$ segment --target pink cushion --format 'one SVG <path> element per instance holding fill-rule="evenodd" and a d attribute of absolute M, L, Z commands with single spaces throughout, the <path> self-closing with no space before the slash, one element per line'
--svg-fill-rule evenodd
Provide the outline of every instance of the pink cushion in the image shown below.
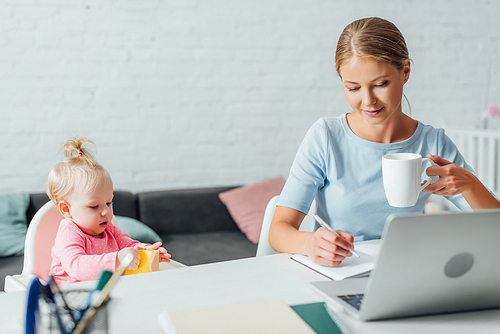
<path fill-rule="evenodd" d="M 285 182 L 284 178 L 279 176 L 227 191 L 219 194 L 219 198 L 226 206 L 232 217 L 242 232 L 246 235 L 248 239 L 254 243 L 258 243 L 264 214 L 267 204 L 272 197 L 280 194 Z"/>

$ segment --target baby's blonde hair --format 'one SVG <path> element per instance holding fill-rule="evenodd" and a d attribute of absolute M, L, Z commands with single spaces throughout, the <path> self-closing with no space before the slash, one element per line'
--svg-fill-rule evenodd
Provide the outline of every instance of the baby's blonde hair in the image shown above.
<path fill-rule="evenodd" d="M 66 142 L 62 149 L 65 157 L 61 162 L 55 165 L 49 173 L 47 187 L 47 194 L 52 201 L 57 205 L 61 200 L 66 200 L 75 189 L 79 187 L 79 190 L 86 191 L 94 189 L 108 182 L 112 182 L 109 174 L 104 167 L 97 163 L 96 159 L 89 149 L 83 147 L 85 143 L 94 144 L 91 140 L 85 137 L 79 137 Z"/>

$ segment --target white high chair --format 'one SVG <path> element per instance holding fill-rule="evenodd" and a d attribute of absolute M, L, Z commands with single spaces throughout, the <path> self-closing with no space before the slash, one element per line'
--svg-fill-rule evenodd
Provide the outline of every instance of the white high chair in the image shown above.
<path fill-rule="evenodd" d="M 38 210 L 29 224 L 25 241 L 24 258 L 23 269 L 21 275 L 8 275 L 5 277 L 4 292 L 10 292 L 23 290 L 27 290 L 34 276 L 46 282 L 49 277 L 50 266 L 52 261 L 51 250 L 54 244 L 59 225 L 63 217 L 53 202 L 49 201 Z M 171 263 L 160 263 L 160 270 L 171 269 L 185 267 L 184 264 L 171 260 Z M 113 216 L 112 222 L 114 225 L 119 226 L 115 216 Z"/>
<path fill-rule="evenodd" d="M 23 270 L 20 275 L 6 276 L 4 290 L 7 292 L 22 290 L 26 290 L 32 279 L 36 276 L 47 282 L 51 263 L 51 249 L 54 243 L 58 227 L 63 217 L 53 202 L 49 201 L 38 210 L 29 224 L 25 241 Z"/>
<path fill-rule="evenodd" d="M 256 257 L 260 256 L 276 254 L 278 253 L 269 245 L 269 241 L 268 239 L 270 226 L 271 224 L 279 197 L 278 195 L 272 198 L 268 203 L 265 210 L 262 226 L 256 253 Z M 313 211 L 311 209 L 316 207 L 314 199 L 309 212 L 304 218 L 300 226 L 299 231 L 305 231 L 309 232 L 313 230 L 315 221 L 314 217 L 312 215 Z"/>

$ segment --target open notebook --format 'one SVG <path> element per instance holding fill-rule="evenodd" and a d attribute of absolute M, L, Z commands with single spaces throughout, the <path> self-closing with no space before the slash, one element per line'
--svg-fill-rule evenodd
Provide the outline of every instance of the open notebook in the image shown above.
<path fill-rule="evenodd" d="M 374 240 L 370 241 L 355 243 L 356 252 L 360 255 L 360 259 L 354 256 L 345 259 L 339 266 L 333 267 L 322 266 L 312 261 L 309 257 L 299 254 L 294 254 L 291 259 L 331 279 L 336 280 L 341 280 L 352 277 L 363 277 L 368 275 L 370 271 L 374 268 L 376 260 L 380 247 L 380 240 Z"/>

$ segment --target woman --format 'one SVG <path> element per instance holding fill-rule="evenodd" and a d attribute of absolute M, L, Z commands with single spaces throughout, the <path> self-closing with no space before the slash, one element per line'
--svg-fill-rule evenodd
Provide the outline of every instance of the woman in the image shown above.
<path fill-rule="evenodd" d="M 410 73 L 410 60 L 404 37 L 394 24 L 379 18 L 367 18 L 355 21 L 346 27 L 339 38 L 336 53 L 336 70 L 342 81 L 345 96 L 353 111 L 336 118 L 319 119 L 309 130 L 300 147 L 277 205 L 269 233 L 269 243 L 276 251 L 303 254 L 322 265 L 335 266 L 351 255 L 354 241 L 380 238 L 387 218 L 390 214 L 399 213 L 422 212 L 426 201 L 431 194 L 444 195 L 462 210 L 489 208 L 500 208 L 500 203 L 473 174 L 454 144 L 444 133 L 444 129 L 437 129 L 413 119 L 402 112 L 403 85 L 408 81 Z M 416 205 L 409 208 L 395 208 L 388 205 L 383 189 L 381 156 L 399 152 L 417 153 L 432 160 L 438 165 L 427 168 L 426 173 L 430 176 L 440 176 L 437 181 L 425 188 Z M 339 235 L 322 228 L 312 232 L 302 232 L 298 229 L 315 196 L 317 204 L 316 211 Z"/>

